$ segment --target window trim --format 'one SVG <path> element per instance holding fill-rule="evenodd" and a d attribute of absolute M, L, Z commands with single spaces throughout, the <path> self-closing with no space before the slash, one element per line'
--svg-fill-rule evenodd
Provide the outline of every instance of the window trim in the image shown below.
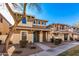
<path fill-rule="evenodd" d="M 26 31 L 20 31 L 20 40 L 22 40 L 22 32 L 26 32 L 26 39 L 28 42 L 28 32 Z"/>

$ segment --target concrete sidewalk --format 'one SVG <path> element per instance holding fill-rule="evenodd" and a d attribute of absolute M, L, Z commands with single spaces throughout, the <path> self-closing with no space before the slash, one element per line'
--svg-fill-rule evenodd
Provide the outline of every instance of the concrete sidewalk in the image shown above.
<path fill-rule="evenodd" d="M 37 45 L 45 51 L 39 52 L 40 53 L 33 54 L 29 56 L 55 56 L 71 48 L 76 46 L 79 45 L 79 42 L 70 42 L 69 44 L 63 45 L 55 48 L 50 48 L 42 44 L 39 44 L 37 43 Z M 47 47 L 47 48 L 46 47 Z M 45 49 L 46 48 L 46 49 Z"/>
<path fill-rule="evenodd" d="M 51 48 L 43 44 L 39 43 L 35 43 L 36 45 L 45 51 L 46 50 L 51 49 Z"/>

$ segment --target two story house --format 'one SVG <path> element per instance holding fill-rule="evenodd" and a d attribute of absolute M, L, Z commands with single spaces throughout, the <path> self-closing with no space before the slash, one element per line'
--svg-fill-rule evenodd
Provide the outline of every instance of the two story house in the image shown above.
<path fill-rule="evenodd" d="M 6 38 L 9 31 L 9 27 L 10 28 L 12 24 L 10 24 L 4 16 L 0 13 L 0 41 L 1 39 L 4 44 Z"/>
<path fill-rule="evenodd" d="M 46 27 L 50 29 L 51 37 L 52 39 L 52 37 L 55 38 L 59 38 L 63 40 L 64 41 L 69 41 L 74 40 L 78 38 L 79 34 L 75 28 L 74 30 L 74 27 L 64 24 L 52 24 Z"/>
<path fill-rule="evenodd" d="M 46 29 L 46 24 L 48 21 L 47 20 L 43 20 L 37 19 L 33 16 L 31 16 L 27 15 L 25 19 L 22 19 L 22 20 L 18 25 L 16 29 L 16 30 L 12 36 L 11 40 L 14 44 L 17 43 L 18 44 L 20 40 L 23 40 L 24 39 L 28 41 L 29 42 L 33 42 L 31 43 L 38 42 L 43 42 L 51 40 L 50 39 L 50 34 L 49 36 L 50 32 L 50 31 L 47 27 Z M 16 13 L 15 14 L 15 15 L 22 16 L 22 14 Z"/>
<path fill-rule="evenodd" d="M 4 19 L 6 18 L 1 14 L 0 15 L 0 35 L 6 35 L 9 31 L 9 27 L 12 25 L 6 20 L 8 19 Z"/>

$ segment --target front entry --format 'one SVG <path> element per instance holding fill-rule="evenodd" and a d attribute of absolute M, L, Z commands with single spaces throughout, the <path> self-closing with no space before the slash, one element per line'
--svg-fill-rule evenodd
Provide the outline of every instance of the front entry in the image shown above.
<path fill-rule="evenodd" d="M 32 42 L 39 42 L 39 31 L 34 31 L 33 33 L 33 37 L 34 41 Z"/>
<path fill-rule="evenodd" d="M 67 41 L 68 39 L 68 34 L 64 34 L 64 40 Z"/>
<path fill-rule="evenodd" d="M 46 42 L 46 32 L 43 32 L 43 42 Z"/>
<path fill-rule="evenodd" d="M 22 32 L 22 40 L 26 40 L 27 39 L 27 35 L 26 32 Z"/>

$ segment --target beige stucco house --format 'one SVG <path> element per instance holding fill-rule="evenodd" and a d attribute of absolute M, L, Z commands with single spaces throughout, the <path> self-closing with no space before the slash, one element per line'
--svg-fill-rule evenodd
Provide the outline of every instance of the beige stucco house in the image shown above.
<path fill-rule="evenodd" d="M 11 25 L 7 20 L 1 13 L 0 16 L 0 41 L 1 39 L 4 44 L 6 38 L 9 31 L 9 29 Z"/>
<path fill-rule="evenodd" d="M 52 37 L 55 38 L 59 38 L 63 40 L 64 41 L 71 41 L 77 39 L 78 39 L 79 35 L 78 29 L 79 30 L 78 28 L 74 27 L 64 24 L 52 24 L 46 27 L 50 29 L 51 37 L 52 39 Z"/>
<path fill-rule="evenodd" d="M 22 19 L 22 20 L 18 25 L 15 32 L 13 34 L 11 40 L 14 44 L 19 44 L 20 40 L 23 40 L 24 39 L 28 41 L 29 42 L 33 42 L 31 43 L 38 42 L 42 42 L 49 41 L 50 37 L 49 38 L 50 34 L 49 36 L 50 32 L 50 28 L 49 30 L 46 26 L 47 21 L 48 22 L 47 20 L 43 20 L 37 19 L 33 16 L 26 16 L 26 19 Z M 22 14 L 16 13 L 15 14 L 15 15 L 22 16 Z"/>
<path fill-rule="evenodd" d="M 0 15 L 0 35 L 4 35 L 8 33 L 9 31 L 9 27 L 12 25 L 6 20 L 8 19 L 4 19 L 6 18 L 1 14 Z"/>
<path fill-rule="evenodd" d="M 11 40 L 13 44 L 19 44 L 20 40 L 26 39 L 24 40 L 26 40 L 30 43 L 31 41 L 32 43 L 39 42 L 49 42 L 52 37 L 57 38 L 59 38 L 63 40 L 64 41 L 69 41 L 74 40 L 79 38 L 79 30 L 78 32 L 79 29 L 78 28 L 63 24 L 52 24 L 47 26 L 46 24 L 48 21 L 47 20 L 43 20 L 37 19 L 33 16 L 31 16 L 27 15 L 25 19 L 22 19 L 22 20 L 18 25 L 16 28 L 16 30 L 13 34 L 10 40 L 10 42 Z M 1 15 L 0 16 L 0 41 L 1 39 L 4 43 L 7 35 L 7 34 L 9 31 L 12 25 Z M 22 16 L 22 14 L 16 13 L 13 14 L 20 16 L 21 18 Z"/>

